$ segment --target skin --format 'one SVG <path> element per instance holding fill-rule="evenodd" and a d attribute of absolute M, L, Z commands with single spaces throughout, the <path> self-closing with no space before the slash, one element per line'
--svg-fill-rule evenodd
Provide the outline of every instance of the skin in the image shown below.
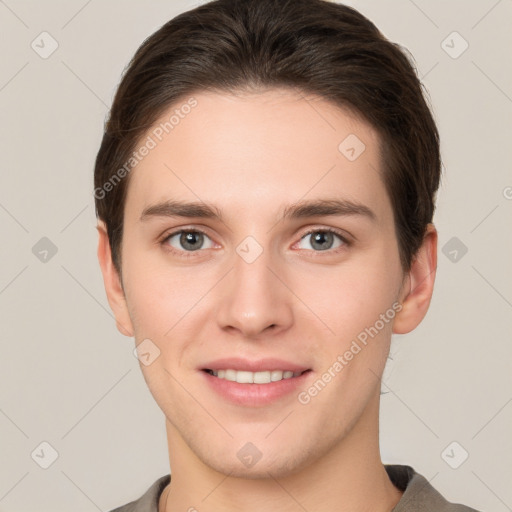
<path fill-rule="evenodd" d="M 380 459 L 378 432 L 380 382 L 389 350 L 391 333 L 408 333 L 419 324 L 427 312 L 433 289 L 437 259 L 437 232 L 430 224 L 409 273 L 401 269 L 391 204 L 382 180 L 378 135 L 368 123 L 326 101 L 281 88 L 254 93 L 237 94 L 201 92 L 194 95 L 199 104 L 133 169 L 127 194 L 122 252 L 122 283 L 113 265 L 105 227 L 100 220 L 98 255 L 107 294 L 119 331 L 139 342 L 148 338 L 160 349 L 160 356 L 141 370 L 155 400 L 165 415 L 172 483 L 161 496 L 159 510 L 244 511 L 391 511 L 402 495 L 391 483 Z M 353 340 L 398 301 L 403 309 L 307 404 L 300 403 L 295 392 L 263 408 L 230 404 L 205 385 L 199 366 L 215 359 L 237 355 L 251 360 L 274 356 L 312 368 L 303 391 L 313 384 L 350 346 Z M 362 215 L 330 216 L 283 220 L 283 207 L 297 201 L 336 197 L 362 203 L 375 213 L 374 221 Z M 222 220 L 156 217 L 141 221 L 141 213 L 147 206 L 170 199 L 207 202 L 222 210 Z M 196 242 L 196 252 L 180 244 L 180 234 L 160 244 L 166 234 L 189 228 L 203 229 L 207 236 Z M 367 147 L 355 161 L 349 161 L 337 148 L 349 134 L 355 134 Z M 247 263 L 236 251 L 237 246 L 250 234 L 264 251 L 253 263 Z M 327 250 L 319 250 L 313 235 L 304 235 L 310 229 L 336 228 L 350 241 L 348 245 L 336 236 L 323 242 Z M 263 455 L 250 469 L 242 464 L 236 453 L 250 440 Z M 161 118 L 168 119 L 176 104 Z"/>

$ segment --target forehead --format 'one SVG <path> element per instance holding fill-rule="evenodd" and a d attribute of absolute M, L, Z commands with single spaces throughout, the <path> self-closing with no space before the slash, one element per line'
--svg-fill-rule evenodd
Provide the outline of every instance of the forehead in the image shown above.
<path fill-rule="evenodd" d="M 240 212 L 258 206 L 261 212 L 274 213 L 275 207 L 300 200 L 339 195 L 346 199 L 371 204 L 377 214 L 385 215 L 390 207 L 381 176 L 379 137 L 373 128 L 353 113 L 321 98 L 285 89 L 274 89 L 263 92 L 239 94 L 200 92 L 185 98 L 170 107 L 141 139 L 138 146 L 148 144 L 153 147 L 131 172 L 126 206 L 133 214 L 140 213 L 150 204 L 170 199 L 205 201 Z"/>

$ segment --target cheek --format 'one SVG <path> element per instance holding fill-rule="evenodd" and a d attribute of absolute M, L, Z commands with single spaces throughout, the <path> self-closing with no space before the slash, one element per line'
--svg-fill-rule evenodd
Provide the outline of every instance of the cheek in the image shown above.
<path fill-rule="evenodd" d="M 219 271 L 219 266 L 200 265 L 173 263 L 157 250 L 153 252 L 141 250 L 137 252 L 135 244 L 126 244 L 126 257 L 123 261 L 123 272 L 125 276 L 128 307 L 138 341 L 148 338 L 154 341 L 165 354 L 172 352 L 169 357 L 177 358 L 185 342 L 199 326 L 203 325 L 212 296 L 211 291 L 222 276 L 223 272 Z"/>
<path fill-rule="evenodd" d="M 377 320 L 390 309 L 396 300 L 402 277 L 398 258 L 385 258 L 385 251 L 369 253 L 336 266 L 321 268 L 295 269 L 290 287 L 301 300 L 308 309 L 307 318 L 309 323 L 313 312 L 315 317 L 315 327 L 326 333 L 326 339 L 332 339 L 335 344 L 343 340 L 349 341 L 367 327 L 374 325 Z"/>
<path fill-rule="evenodd" d="M 170 273 L 154 272 L 146 267 L 138 272 L 129 275 L 130 284 L 127 296 L 129 307 L 136 333 L 145 337 L 153 337 L 157 339 L 165 339 L 166 335 L 171 335 L 173 327 L 180 321 L 200 298 L 202 294 L 200 293 L 201 287 L 194 286 L 195 282 L 189 275 L 177 272 Z"/>

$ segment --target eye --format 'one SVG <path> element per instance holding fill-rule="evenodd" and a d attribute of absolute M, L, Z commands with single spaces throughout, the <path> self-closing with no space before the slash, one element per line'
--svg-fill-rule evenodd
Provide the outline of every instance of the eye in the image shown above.
<path fill-rule="evenodd" d="M 192 257 L 192 253 L 200 251 L 202 249 L 209 249 L 214 247 L 214 244 L 210 238 L 204 231 L 197 229 L 181 229 L 165 235 L 160 244 L 172 252 L 184 257 Z M 336 249 L 349 246 L 350 244 L 346 237 L 336 230 L 330 228 L 316 229 L 310 230 L 301 237 L 299 244 L 310 237 L 310 245 L 314 252 L 324 252 L 328 251 L 337 252 Z M 312 250 L 307 247 L 298 247 L 301 249 Z M 338 243 L 336 245 L 336 239 L 338 239 Z"/>
<path fill-rule="evenodd" d="M 350 245 L 347 239 L 340 233 L 333 229 L 325 228 L 323 229 L 313 229 L 309 231 L 301 237 L 301 241 L 306 240 L 310 237 L 310 245 L 315 252 L 320 252 L 338 248 Z M 335 245 L 337 237 L 340 242 L 336 245 Z M 307 246 L 305 249 L 309 249 Z"/>
<path fill-rule="evenodd" d="M 213 244 L 210 238 L 203 231 L 195 229 L 191 230 L 182 230 L 176 231 L 165 236 L 165 237 L 161 242 L 162 245 L 170 246 L 175 252 L 195 252 L 201 249 L 213 248 Z M 209 239 L 210 243 L 207 247 L 204 247 L 204 242 Z"/>

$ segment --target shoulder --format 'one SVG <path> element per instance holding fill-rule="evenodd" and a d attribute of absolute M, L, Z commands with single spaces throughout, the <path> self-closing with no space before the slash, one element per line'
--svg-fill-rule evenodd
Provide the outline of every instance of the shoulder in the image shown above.
<path fill-rule="evenodd" d="M 385 465 L 385 468 L 392 483 L 403 492 L 402 497 L 392 512 L 454 512 L 479 512 L 474 509 L 464 505 L 450 502 L 445 499 L 430 483 L 425 477 L 415 471 L 412 467 L 403 465 Z"/>
<path fill-rule="evenodd" d="M 165 475 L 156 480 L 146 491 L 140 498 L 110 511 L 111 512 L 158 512 L 158 504 L 160 496 L 164 489 L 170 483 L 170 475 Z"/>
<path fill-rule="evenodd" d="M 402 465 L 384 465 L 385 468 L 392 483 L 403 492 L 402 498 L 391 512 L 480 512 L 472 508 L 461 504 L 449 502 L 431 485 L 429 481 L 410 466 Z M 158 512 L 158 503 L 161 494 L 170 481 L 170 475 L 164 475 L 154 482 L 140 498 L 115 509 L 109 512 Z"/>

